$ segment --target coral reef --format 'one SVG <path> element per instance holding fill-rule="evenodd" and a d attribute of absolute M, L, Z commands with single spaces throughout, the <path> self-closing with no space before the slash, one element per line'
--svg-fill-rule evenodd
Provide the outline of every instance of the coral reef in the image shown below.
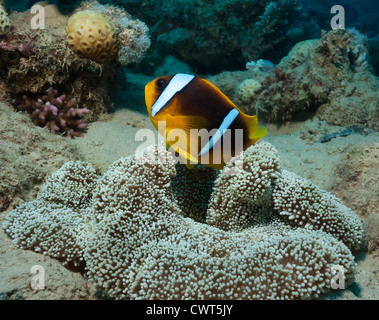
<path fill-rule="evenodd" d="M 76 13 L 70 17 L 67 23 L 66 29 L 68 40 L 68 47 L 80 57 L 85 58 L 101 63 L 107 62 L 114 59 L 118 51 L 117 36 L 113 27 L 105 16 L 94 10 L 83 10 Z"/>
<path fill-rule="evenodd" d="M 91 112 L 86 108 L 78 108 L 75 106 L 76 102 L 76 98 L 68 99 L 65 94 L 58 96 L 58 91 L 51 87 L 47 91 L 47 95 L 45 95 L 36 99 L 31 99 L 24 95 L 21 104 L 17 106 L 17 110 L 28 112 L 34 124 L 43 127 L 49 128 L 52 133 L 60 133 L 69 137 L 79 137 L 83 135 L 83 129 L 87 128 L 87 124 L 83 122 L 82 117 Z"/>
<path fill-rule="evenodd" d="M 369 58 L 367 37 L 360 33 L 355 29 L 349 29 L 349 32 L 345 29 L 340 29 L 329 32 L 322 30 L 321 35 L 321 44 L 315 49 L 318 51 L 328 56 L 330 61 L 339 68 L 349 65 L 356 73 L 360 68 L 367 69 L 371 68 L 368 62 Z"/>
<path fill-rule="evenodd" d="M 246 50 L 245 55 L 249 60 L 264 56 L 268 49 L 272 49 L 285 40 L 285 31 L 289 31 L 289 21 L 293 22 L 295 16 L 299 11 L 299 1 L 295 0 L 280 0 L 270 2 L 267 4 L 262 15 L 260 15 L 253 28 L 248 34 L 248 40 L 242 42 L 248 44 L 243 48 Z"/>
<path fill-rule="evenodd" d="M 9 31 L 10 27 L 10 21 L 7 13 L 1 2 L 0 3 L 0 36 L 5 34 Z"/>
<path fill-rule="evenodd" d="M 33 52 L 31 46 L 23 44 L 12 43 L 8 43 L 4 41 L 0 41 L 0 48 L 1 52 L 0 61 L 0 68 L 8 67 L 14 65 L 18 63 L 21 57 L 23 57 L 27 58 L 33 54 Z"/>
<path fill-rule="evenodd" d="M 52 135 L 48 130 L 35 126 L 27 115 L 20 112 L 14 112 L 11 106 L 0 103 L 1 122 L 0 131 L 0 196 L 0 211 L 6 210 L 8 207 L 12 207 L 21 202 L 35 197 L 35 194 L 38 190 L 39 184 L 43 182 L 45 178 L 69 160 L 77 160 L 76 151 L 68 144 L 68 140 L 56 135 Z"/>
<path fill-rule="evenodd" d="M 141 61 L 143 57 L 143 53 L 150 47 L 150 39 L 148 35 L 149 31 L 145 23 L 139 20 L 123 19 L 121 24 L 122 30 L 118 36 L 120 44 L 120 49 L 119 60 L 122 65 L 126 65 L 133 62 L 135 63 Z"/>
<path fill-rule="evenodd" d="M 65 30 L 67 17 L 59 14 L 50 6 L 45 6 L 45 27 L 44 32 L 30 27 L 30 13 L 13 12 L 10 16 L 11 22 L 19 27 L 10 30 L 1 40 L 3 44 L 0 48 L 1 54 L 3 54 L 5 45 L 7 52 L 20 57 L 14 64 L 3 64 L 0 82 L 4 82 L 12 94 L 11 98 L 21 103 L 23 95 L 43 94 L 52 85 L 60 91 L 76 98 L 78 105 L 91 110 L 91 114 L 87 116 L 87 122 L 97 119 L 100 114 L 114 108 L 107 92 L 117 67 L 115 63 L 103 69 L 90 60 L 81 59 L 68 48 Z M 20 46 L 27 49 L 28 55 L 20 53 Z"/>
<path fill-rule="evenodd" d="M 178 187 L 178 195 L 188 182 L 190 175 L 177 176 L 174 157 L 162 146 L 150 146 L 141 152 L 113 163 L 105 174 L 98 178 L 89 164 L 82 162 L 68 162 L 48 179 L 37 199 L 10 212 L 5 218 L 3 226 L 18 246 L 38 249 L 44 253 L 67 262 L 77 262 L 84 257 L 88 279 L 99 289 L 116 298 L 149 299 L 295 299 L 314 298 L 327 291 L 331 280 L 331 268 L 335 265 L 343 266 L 346 286 L 353 281 L 355 270 L 354 257 L 347 246 L 355 246 L 362 236 L 362 226 L 358 217 L 344 209 L 326 219 L 323 212 L 330 209 L 322 206 L 317 212 L 316 198 L 312 208 L 312 214 L 323 218 L 312 226 L 300 224 L 302 214 L 311 224 L 315 221 L 307 214 L 311 211 L 298 212 L 300 218 L 289 221 L 283 217 L 280 206 L 276 209 L 265 204 L 275 203 L 274 188 L 284 206 L 287 198 L 291 207 L 293 199 L 285 193 L 285 183 L 291 185 L 293 179 L 285 174 L 280 177 L 279 162 L 275 148 L 269 144 L 261 142 L 247 149 L 243 155 L 238 155 L 225 167 L 215 182 L 210 203 L 221 227 L 232 221 L 235 225 L 228 231 L 184 217 L 173 190 Z M 248 211 L 249 215 L 261 215 L 261 219 L 252 219 L 247 223 L 240 209 L 234 219 L 235 207 L 247 208 L 244 203 L 263 204 L 265 209 L 260 212 Z M 217 214 L 218 197 L 222 192 L 235 206 L 221 202 L 220 209 L 224 214 Z M 213 171 L 205 175 L 203 186 L 209 185 Z M 332 227 L 339 224 L 345 226 L 339 233 Z M 306 185 L 302 191 L 316 190 L 312 185 Z"/>
<path fill-rule="evenodd" d="M 30 12 L 12 12 L 9 16 L 12 25 L 18 28 L 11 28 L 8 33 L 0 38 L 0 87 L 5 88 L 4 92 L 9 92 L 12 96 L 6 97 L 8 101 L 16 100 L 19 104 L 24 96 L 42 95 L 51 85 L 60 92 L 65 92 L 68 96 L 76 98 L 77 103 L 80 107 L 89 109 L 91 113 L 85 116 L 85 121 L 95 121 L 103 113 L 113 110 L 113 104 L 108 94 L 120 65 L 116 58 L 104 65 L 91 60 L 78 57 L 67 45 L 67 35 L 65 30 L 67 23 L 68 17 L 61 14 L 55 6 L 51 5 L 44 6 L 45 14 L 45 28 L 42 33 L 40 29 L 33 29 L 30 25 Z M 126 45 L 131 47 L 140 41 L 146 44 L 146 34 L 139 33 L 140 28 L 136 26 L 136 32 L 132 42 Z M 136 50 L 135 54 L 141 57 L 144 53 L 140 47 L 136 46 L 135 49 L 130 48 L 131 51 Z M 129 54 L 132 60 L 123 59 L 123 64 L 135 62 L 136 58 Z M 130 18 L 129 24 L 136 20 Z M 79 11 L 86 8 L 78 7 Z M 97 6 L 96 2 L 90 3 Z M 116 10 L 123 12 L 120 8 Z"/>
<path fill-rule="evenodd" d="M 275 66 L 275 70 L 268 70 L 264 71 L 250 68 L 245 72 L 244 83 L 244 90 L 239 90 L 238 84 L 235 85 L 231 95 L 232 100 L 244 111 L 250 114 L 259 114 L 261 121 L 280 123 L 288 121 L 305 120 L 315 115 L 331 124 L 338 125 L 364 125 L 375 130 L 379 130 L 379 110 L 378 106 L 379 96 L 379 81 L 372 72 L 370 65 L 366 38 L 355 29 L 343 29 L 323 32 L 320 40 L 309 40 L 298 43 L 280 63 Z M 217 78 L 215 82 L 223 90 L 222 83 L 218 83 Z M 256 80 L 249 83 L 250 79 Z"/>
<path fill-rule="evenodd" d="M 83 2 L 78 10 L 89 11 L 87 10 L 93 11 L 107 18 L 117 37 L 117 44 L 118 55 L 117 53 L 118 62 L 122 65 L 138 62 L 140 61 L 151 44 L 149 34 L 149 30 L 145 23 L 137 19 L 133 19 L 130 15 L 121 8 L 115 6 L 98 4 L 95 0 L 91 2 Z"/>
<path fill-rule="evenodd" d="M 159 77 L 163 75 L 180 73 L 184 73 L 195 74 L 193 73 L 188 65 L 180 61 L 174 57 L 172 56 L 166 56 L 163 61 L 161 65 L 157 67 L 154 71 L 154 75 L 155 77 Z"/>
<path fill-rule="evenodd" d="M 197 73 L 209 73 L 214 74 L 223 70 L 237 70 L 244 66 L 247 60 L 253 60 L 258 59 L 270 52 L 277 52 L 281 45 L 286 42 L 286 34 L 296 18 L 299 11 L 299 1 L 295 0 L 247 0 L 211 1 L 195 0 L 190 2 L 180 1 L 149 0 L 144 2 L 132 1 L 124 1 L 123 4 L 131 14 L 143 20 L 149 25 L 154 51 L 147 53 L 146 58 L 147 62 L 143 71 L 147 74 L 151 73 L 152 66 L 158 66 L 166 55 L 172 55 L 187 64 Z M 287 53 L 283 52 L 282 56 Z"/>

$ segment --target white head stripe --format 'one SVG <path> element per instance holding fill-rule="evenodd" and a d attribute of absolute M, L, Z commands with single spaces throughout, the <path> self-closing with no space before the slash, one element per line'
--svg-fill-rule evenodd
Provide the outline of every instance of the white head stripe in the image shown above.
<path fill-rule="evenodd" d="M 180 91 L 195 77 L 194 75 L 184 74 L 179 73 L 174 76 L 171 80 L 168 85 L 161 94 L 157 100 L 153 105 L 151 111 L 153 118 L 167 103 L 176 93 Z"/>
<path fill-rule="evenodd" d="M 239 113 L 238 109 L 233 108 L 224 119 L 222 123 L 215 133 L 207 143 L 201 150 L 198 156 L 202 156 L 203 155 L 212 149 L 214 145 L 218 142 L 228 128 L 238 115 Z"/>

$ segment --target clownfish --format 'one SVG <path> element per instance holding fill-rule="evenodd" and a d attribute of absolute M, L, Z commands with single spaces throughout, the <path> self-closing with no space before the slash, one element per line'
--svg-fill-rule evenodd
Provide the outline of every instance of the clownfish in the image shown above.
<path fill-rule="evenodd" d="M 190 167 L 197 163 L 218 169 L 222 168 L 229 159 L 250 146 L 267 134 L 266 127 L 258 127 L 258 121 L 257 116 L 250 116 L 245 114 L 223 93 L 212 83 L 202 78 L 188 74 L 179 73 L 174 75 L 160 77 L 148 83 L 145 87 L 145 102 L 150 119 L 155 127 L 165 140 L 166 144 L 179 154 L 185 164 Z"/>

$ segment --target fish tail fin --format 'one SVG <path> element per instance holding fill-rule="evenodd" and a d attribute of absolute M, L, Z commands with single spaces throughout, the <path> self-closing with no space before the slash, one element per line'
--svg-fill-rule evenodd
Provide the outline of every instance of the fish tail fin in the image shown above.
<path fill-rule="evenodd" d="M 248 135 L 250 140 L 254 143 L 264 137 L 267 133 L 267 128 L 263 126 L 259 127 L 258 123 L 258 119 L 256 115 L 252 116 L 244 115 L 246 116 L 246 120 L 248 127 L 249 132 Z"/>

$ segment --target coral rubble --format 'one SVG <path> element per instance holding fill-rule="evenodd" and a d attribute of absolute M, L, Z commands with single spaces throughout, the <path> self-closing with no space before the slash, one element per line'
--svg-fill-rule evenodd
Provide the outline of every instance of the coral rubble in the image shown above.
<path fill-rule="evenodd" d="M 336 265 L 343 266 L 346 286 L 353 281 L 355 270 L 354 258 L 349 248 L 357 246 L 362 238 L 362 223 L 356 215 L 325 192 L 281 169 L 275 148 L 261 141 L 233 159 L 220 173 L 214 184 L 206 224 L 184 216 L 180 208 L 183 204 L 176 201 L 173 189 L 188 185 L 189 175 L 183 175 L 184 183 L 176 174 L 175 159 L 161 146 L 151 146 L 135 155 L 115 161 L 99 179 L 90 165 L 84 162 L 68 162 L 49 178 L 36 200 L 21 205 L 6 216 L 3 226 L 18 246 L 37 250 L 69 263 L 84 259 L 89 280 L 99 289 L 118 299 L 130 298 L 135 299 L 295 299 L 314 298 L 327 291 L 331 283 L 331 268 Z M 212 173 L 208 173 L 202 188 L 207 185 Z M 221 201 L 219 194 L 224 194 L 228 203 Z M 288 216 L 289 209 L 295 220 Z"/>

